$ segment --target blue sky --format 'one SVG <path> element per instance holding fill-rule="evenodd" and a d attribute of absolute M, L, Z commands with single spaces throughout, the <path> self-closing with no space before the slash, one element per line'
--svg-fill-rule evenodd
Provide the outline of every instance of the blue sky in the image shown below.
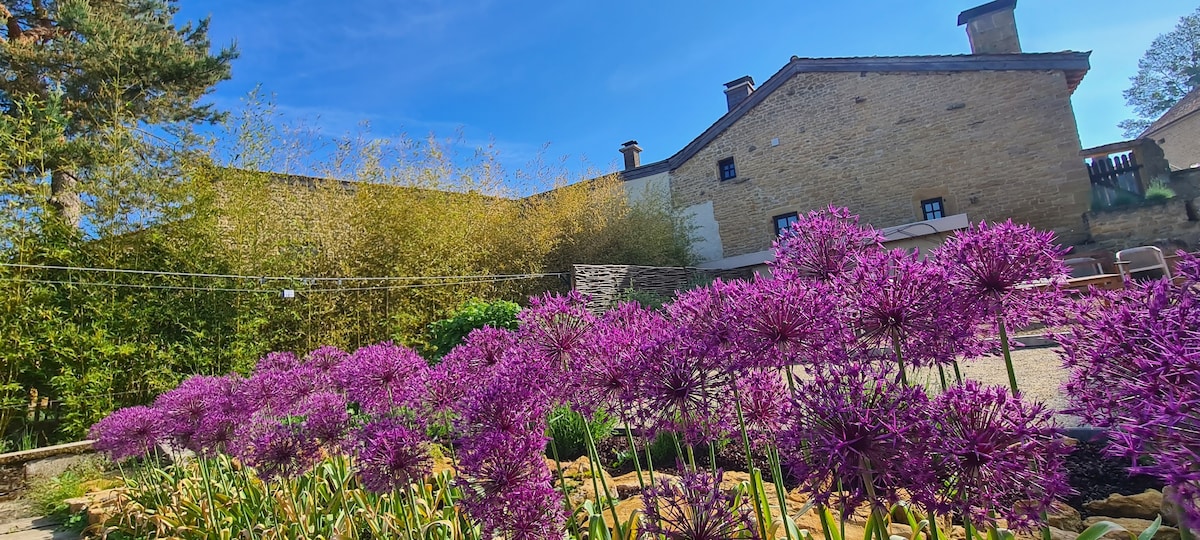
<path fill-rule="evenodd" d="M 549 162 L 564 161 L 571 170 L 620 168 L 619 144 L 637 138 L 647 163 L 671 156 L 726 111 L 723 83 L 748 74 L 761 84 L 795 55 L 812 57 L 969 53 L 965 29 L 956 25 L 957 14 L 984 0 L 846 0 L 834 3 L 811 0 L 589 2 L 570 0 L 547 2 L 480 0 L 182 0 L 181 20 L 211 15 L 214 45 L 236 41 L 242 56 L 234 65 L 232 80 L 222 84 L 210 98 L 223 108 L 234 108 L 255 86 L 274 94 L 279 112 L 331 134 L 349 133 L 366 120 L 376 136 L 461 136 L 464 152 L 493 141 L 510 171 L 542 153 Z M 1195 0 L 1147 0 L 1135 8 L 1126 0 L 1020 0 L 1015 16 L 1025 52 L 1093 51 L 1091 71 L 1073 97 L 1083 147 L 1122 140 L 1116 123 L 1130 115 L 1121 95 L 1150 41 L 1197 7 Z"/>

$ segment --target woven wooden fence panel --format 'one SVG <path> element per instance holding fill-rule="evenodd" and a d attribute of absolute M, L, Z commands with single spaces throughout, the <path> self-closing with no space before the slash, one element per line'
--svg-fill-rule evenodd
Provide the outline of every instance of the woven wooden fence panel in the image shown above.
<path fill-rule="evenodd" d="M 665 298 L 672 298 L 676 292 L 694 287 L 718 278 L 725 279 L 745 279 L 751 276 L 749 269 L 727 270 L 716 271 L 687 267 L 662 267 L 623 265 L 573 265 L 572 288 L 589 298 L 589 309 L 599 312 L 609 308 L 631 290 L 644 293 L 649 293 Z"/>

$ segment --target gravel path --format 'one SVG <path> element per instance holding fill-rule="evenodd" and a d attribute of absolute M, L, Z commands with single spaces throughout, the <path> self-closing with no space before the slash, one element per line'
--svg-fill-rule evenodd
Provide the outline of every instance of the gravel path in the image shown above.
<path fill-rule="evenodd" d="M 1061 410 L 1067 402 L 1060 388 L 1069 375 L 1063 368 L 1058 354 L 1059 348 L 1052 348 L 1040 348 L 1018 349 L 1012 351 L 1014 369 L 1019 387 L 1024 396 L 1044 403 L 1053 410 Z M 965 377 L 988 384 L 1008 386 L 1007 372 L 1002 356 L 982 358 L 962 363 L 961 368 Z M 923 383 L 936 389 L 939 385 L 937 371 L 933 370 L 910 375 L 910 381 Z M 1072 416 L 1060 414 L 1057 419 L 1063 426 L 1074 426 L 1079 424 L 1078 418 Z M 953 377 L 952 369 L 947 369 L 947 377 Z"/>

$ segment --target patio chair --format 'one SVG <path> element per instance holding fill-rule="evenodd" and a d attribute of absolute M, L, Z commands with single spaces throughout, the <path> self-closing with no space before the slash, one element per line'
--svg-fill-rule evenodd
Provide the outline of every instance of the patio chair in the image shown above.
<path fill-rule="evenodd" d="M 1170 278 L 1171 275 L 1161 249 L 1153 246 L 1142 246 L 1119 251 L 1116 255 L 1117 265 L 1127 280 L 1142 281 L 1157 279 L 1164 277 Z"/>
<path fill-rule="evenodd" d="M 1080 278 L 1100 275 L 1104 273 L 1101 263 L 1096 259 L 1092 257 L 1080 257 L 1078 258 L 1065 259 L 1064 264 L 1070 269 L 1070 278 Z"/>

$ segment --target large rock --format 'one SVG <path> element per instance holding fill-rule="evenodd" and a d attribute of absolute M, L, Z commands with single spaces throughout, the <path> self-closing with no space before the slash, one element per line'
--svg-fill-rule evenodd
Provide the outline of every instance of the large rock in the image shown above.
<path fill-rule="evenodd" d="M 616 507 L 616 513 L 621 524 L 627 523 L 632 515 L 636 512 L 640 513 L 643 509 L 643 501 L 639 498 L 635 497 L 621 501 Z M 612 511 L 606 507 L 602 514 L 604 521 L 609 528 L 613 529 Z"/>
<path fill-rule="evenodd" d="M 570 501 L 573 505 L 578 505 L 587 500 L 597 501 L 597 487 L 602 491 L 606 485 L 608 489 L 608 498 L 615 499 L 620 496 L 614 486 L 614 479 L 601 467 L 596 467 L 594 473 L 590 460 L 585 456 L 568 464 L 563 464 L 562 477 L 567 487 Z M 593 475 L 597 476 L 593 484 Z"/>
<path fill-rule="evenodd" d="M 635 471 L 613 478 L 609 487 L 617 492 L 621 498 L 637 497 L 641 492 L 643 482 L 647 488 L 651 487 L 650 476 L 647 471 L 643 471 L 641 482 L 638 479 L 638 473 Z M 656 472 L 654 475 L 654 483 L 658 484 L 664 481 L 674 483 L 678 481 L 678 477 L 663 473 Z"/>
<path fill-rule="evenodd" d="M 1174 525 L 1178 525 L 1182 516 L 1182 510 L 1176 500 L 1177 489 L 1173 486 L 1166 486 L 1163 491 L 1163 499 L 1160 511 L 1165 524 Z"/>
<path fill-rule="evenodd" d="M 1101 538 L 1108 540 L 1129 540 L 1129 534 L 1139 535 L 1152 525 L 1152 521 L 1144 519 L 1098 516 L 1094 516 L 1083 521 L 1086 528 L 1102 521 L 1109 521 L 1121 526 L 1129 532 L 1117 531 L 1110 532 Z M 1161 526 L 1152 538 L 1156 540 L 1181 540 L 1179 529 L 1167 526 Z"/>
<path fill-rule="evenodd" d="M 1055 502 L 1051 509 L 1047 514 L 1048 525 L 1052 528 L 1078 533 L 1084 529 L 1081 515 L 1076 509 L 1062 502 Z"/>
<path fill-rule="evenodd" d="M 1091 501 L 1084 504 L 1084 508 L 1093 515 L 1108 516 L 1120 518 L 1133 518 L 1153 520 L 1159 515 L 1163 502 L 1163 494 L 1156 490 L 1150 489 L 1140 494 L 1127 496 L 1118 494 L 1113 494 L 1103 500 Z"/>

